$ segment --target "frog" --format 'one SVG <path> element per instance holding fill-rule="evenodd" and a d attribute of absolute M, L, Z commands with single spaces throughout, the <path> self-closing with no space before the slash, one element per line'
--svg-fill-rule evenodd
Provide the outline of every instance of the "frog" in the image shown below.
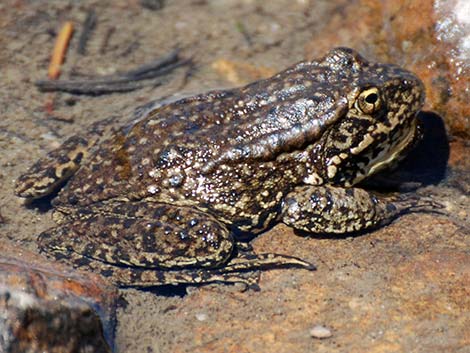
<path fill-rule="evenodd" d="M 92 125 L 83 133 L 71 137 L 36 163 L 16 181 L 16 194 L 28 200 L 40 199 L 55 193 L 51 203 L 56 226 L 40 234 L 38 240 L 40 250 L 56 259 L 102 274 L 121 286 L 141 287 L 218 282 L 256 284 L 260 270 L 293 267 L 315 270 L 313 263 L 292 255 L 254 252 L 249 242 L 242 241 L 247 234 L 254 237 L 279 223 L 309 234 L 328 234 L 334 236 L 367 231 L 386 225 L 403 214 L 433 208 L 431 201 L 409 195 L 380 195 L 357 185 L 379 172 L 394 167 L 413 149 L 423 133 L 417 116 L 425 101 L 424 85 L 416 75 L 396 65 L 368 61 L 353 49 L 341 47 L 331 50 L 321 58 L 300 62 L 271 77 L 237 88 L 215 90 L 165 103 L 152 103 L 138 109 L 125 124 L 116 127 L 112 120 L 106 119 Z"/>

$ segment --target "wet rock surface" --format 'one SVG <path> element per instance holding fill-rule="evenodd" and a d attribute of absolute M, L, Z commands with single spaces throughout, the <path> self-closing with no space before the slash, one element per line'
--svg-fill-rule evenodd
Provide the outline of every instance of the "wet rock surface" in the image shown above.
<path fill-rule="evenodd" d="M 352 46 L 368 58 L 394 62 L 418 73 L 427 87 L 427 112 L 421 116 L 427 123 L 428 142 L 420 147 L 400 171 L 386 175 L 390 185 L 387 191 L 416 192 L 446 205 L 440 214 L 408 214 L 380 230 L 353 237 L 329 238 L 311 238 L 299 235 L 281 224 L 252 241 L 256 251 L 291 254 L 316 263 L 318 271 L 286 270 L 266 271 L 261 275 L 260 292 L 245 291 L 241 288 L 219 285 L 191 288 L 167 288 L 150 290 L 122 289 L 121 294 L 127 303 L 117 310 L 116 352 L 452 352 L 468 352 L 470 317 L 470 268 L 470 176 L 466 76 L 459 74 L 452 48 L 458 48 L 460 42 L 437 37 L 435 25 L 445 18 L 455 21 L 456 11 L 450 10 L 448 17 L 444 10 L 462 2 L 418 1 L 371 2 L 367 0 L 322 2 L 279 0 L 266 2 L 219 0 L 215 1 L 183 0 L 163 2 L 164 7 L 158 10 L 143 9 L 138 1 L 116 1 L 111 4 L 90 0 L 79 2 L 65 1 L 27 2 L 11 0 L 0 3 L 0 30 L 2 79 L 0 83 L 0 210 L 5 222 L 0 225 L 1 239 L 20 243 L 29 251 L 36 252 L 35 236 L 53 225 L 47 203 L 26 207 L 13 193 L 14 180 L 35 161 L 70 135 L 81 131 L 92 122 L 117 114 L 124 116 L 150 100 L 175 94 L 192 93 L 244 83 L 271 71 L 275 72 L 305 58 L 316 56 L 337 45 Z M 128 93 L 92 97 L 63 94 L 49 95 L 38 92 L 33 85 L 36 80 L 44 78 L 56 34 L 64 20 L 73 20 L 77 33 L 90 8 L 97 12 L 97 23 L 87 46 L 87 56 L 75 54 L 79 35 L 73 37 L 63 68 L 63 78 L 84 73 L 108 74 L 133 68 L 168 53 L 177 45 L 184 49 L 182 54 L 194 57 L 195 67 L 186 75 L 179 71 L 162 85 Z M 331 331 L 332 337 L 320 339 L 311 336 L 311 330 L 318 325 Z M 82 317 L 86 311 L 83 306 L 76 306 L 75 317 Z M 53 112 L 44 109 L 50 98 L 55 102 Z M 58 306 L 55 312 L 64 313 L 68 307 Z"/>
<path fill-rule="evenodd" d="M 114 338 L 115 316 L 117 293 L 115 289 L 96 276 L 75 271 L 55 263 L 51 263 L 40 256 L 5 241 L 0 241 L 0 329 L 1 335 L 0 352 L 84 352 L 111 352 Z"/>

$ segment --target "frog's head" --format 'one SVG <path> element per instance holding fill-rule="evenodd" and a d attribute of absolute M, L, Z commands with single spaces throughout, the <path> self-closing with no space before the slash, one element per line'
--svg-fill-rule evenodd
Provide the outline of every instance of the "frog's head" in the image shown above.
<path fill-rule="evenodd" d="M 351 85 L 347 95 L 348 106 L 344 111 L 344 115 L 338 118 L 325 135 L 322 145 L 322 153 L 325 176 L 331 183 L 349 186 L 353 185 L 383 169 L 392 165 L 403 158 L 421 137 L 421 132 L 416 115 L 424 103 L 424 88 L 420 80 L 413 74 L 399 67 L 392 65 L 369 63 L 356 53 L 347 49 L 340 48 L 333 51 L 333 60 L 342 60 L 341 65 L 349 67 L 346 71 Z"/>

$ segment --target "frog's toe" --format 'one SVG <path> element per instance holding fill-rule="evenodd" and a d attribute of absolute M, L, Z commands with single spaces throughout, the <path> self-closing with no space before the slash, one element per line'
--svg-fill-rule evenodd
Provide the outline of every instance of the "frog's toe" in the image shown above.
<path fill-rule="evenodd" d="M 253 247 L 250 243 L 242 242 L 237 242 L 236 245 L 237 250 L 240 252 L 253 252 Z"/>
<path fill-rule="evenodd" d="M 431 197 L 424 197 L 414 194 L 403 194 L 405 195 L 398 196 L 396 200 L 393 204 L 404 213 L 431 213 L 446 214 L 444 211 L 445 205 L 435 200 Z"/>
<path fill-rule="evenodd" d="M 16 183 L 15 192 L 16 195 L 27 199 L 37 199 L 48 195 L 52 193 L 56 190 L 73 174 L 74 170 L 62 170 L 63 174 L 58 175 L 56 168 L 48 167 L 44 168 L 42 166 L 35 168 L 33 168 L 27 173 L 21 176 Z"/>
<path fill-rule="evenodd" d="M 223 268 L 225 272 L 234 272 L 245 271 L 260 270 L 280 268 L 288 268 L 292 267 L 301 268 L 313 271 L 316 270 L 316 266 L 309 262 L 293 256 L 270 253 L 257 254 L 253 252 L 244 252 L 236 254 L 238 255 L 229 261 Z"/>
<path fill-rule="evenodd" d="M 57 149 L 52 151 L 33 165 L 28 171 L 19 178 L 16 184 L 15 192 L 18 196 L 30 199 L 40 198 L 46 196 L 60 188 L 78 169 L 83 158 L 87 152 L 88 144 L 87 140 L 78 136 L 73 136 L 66 141 L 62 146 Z"/>

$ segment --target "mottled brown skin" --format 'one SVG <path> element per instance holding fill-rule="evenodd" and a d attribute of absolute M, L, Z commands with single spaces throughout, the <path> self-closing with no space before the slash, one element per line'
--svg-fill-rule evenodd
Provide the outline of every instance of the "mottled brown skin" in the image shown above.
<path fill-rule="evenodd" d="M 61 186 L 66 179 L 71 178 L 53 201 L 59 226 L 40 235 L 40 246 L 48 253 L 110 276 L 119 284 L 139 286 L 220 280 L 251 282 L 252 277 L 243 273 L 249 270 L 289 265 L 312 268 L 310 264 L 294 257 L 268 254 L 258 255 L 237 248 L 234 235 L 247 232 L 257 233 L 280 221 L 300 230 L 315 233 L 345 233 L 373 228 L 388 222 L 402 213 L 430 205 L 415 199 L 397 198 L 387 201 L 353 185 L 394 163 L 406 155 L 420 134 L 416 116 L 424 101 L 423 85 L 413 74 L 393 65 L 369 63 L 351 49 L 337 48 L 318 61 L 302 62 L 272 77 L 238 89 L 215 91 L 163 105 L 141 109 L 136 120 L 122 128 L 113 130 L 107 121 L 95 124 L 83 137 L 73 137 L 34 166 L 18 180 L 16 194 L 28 198 L 40 198 Z"/>

